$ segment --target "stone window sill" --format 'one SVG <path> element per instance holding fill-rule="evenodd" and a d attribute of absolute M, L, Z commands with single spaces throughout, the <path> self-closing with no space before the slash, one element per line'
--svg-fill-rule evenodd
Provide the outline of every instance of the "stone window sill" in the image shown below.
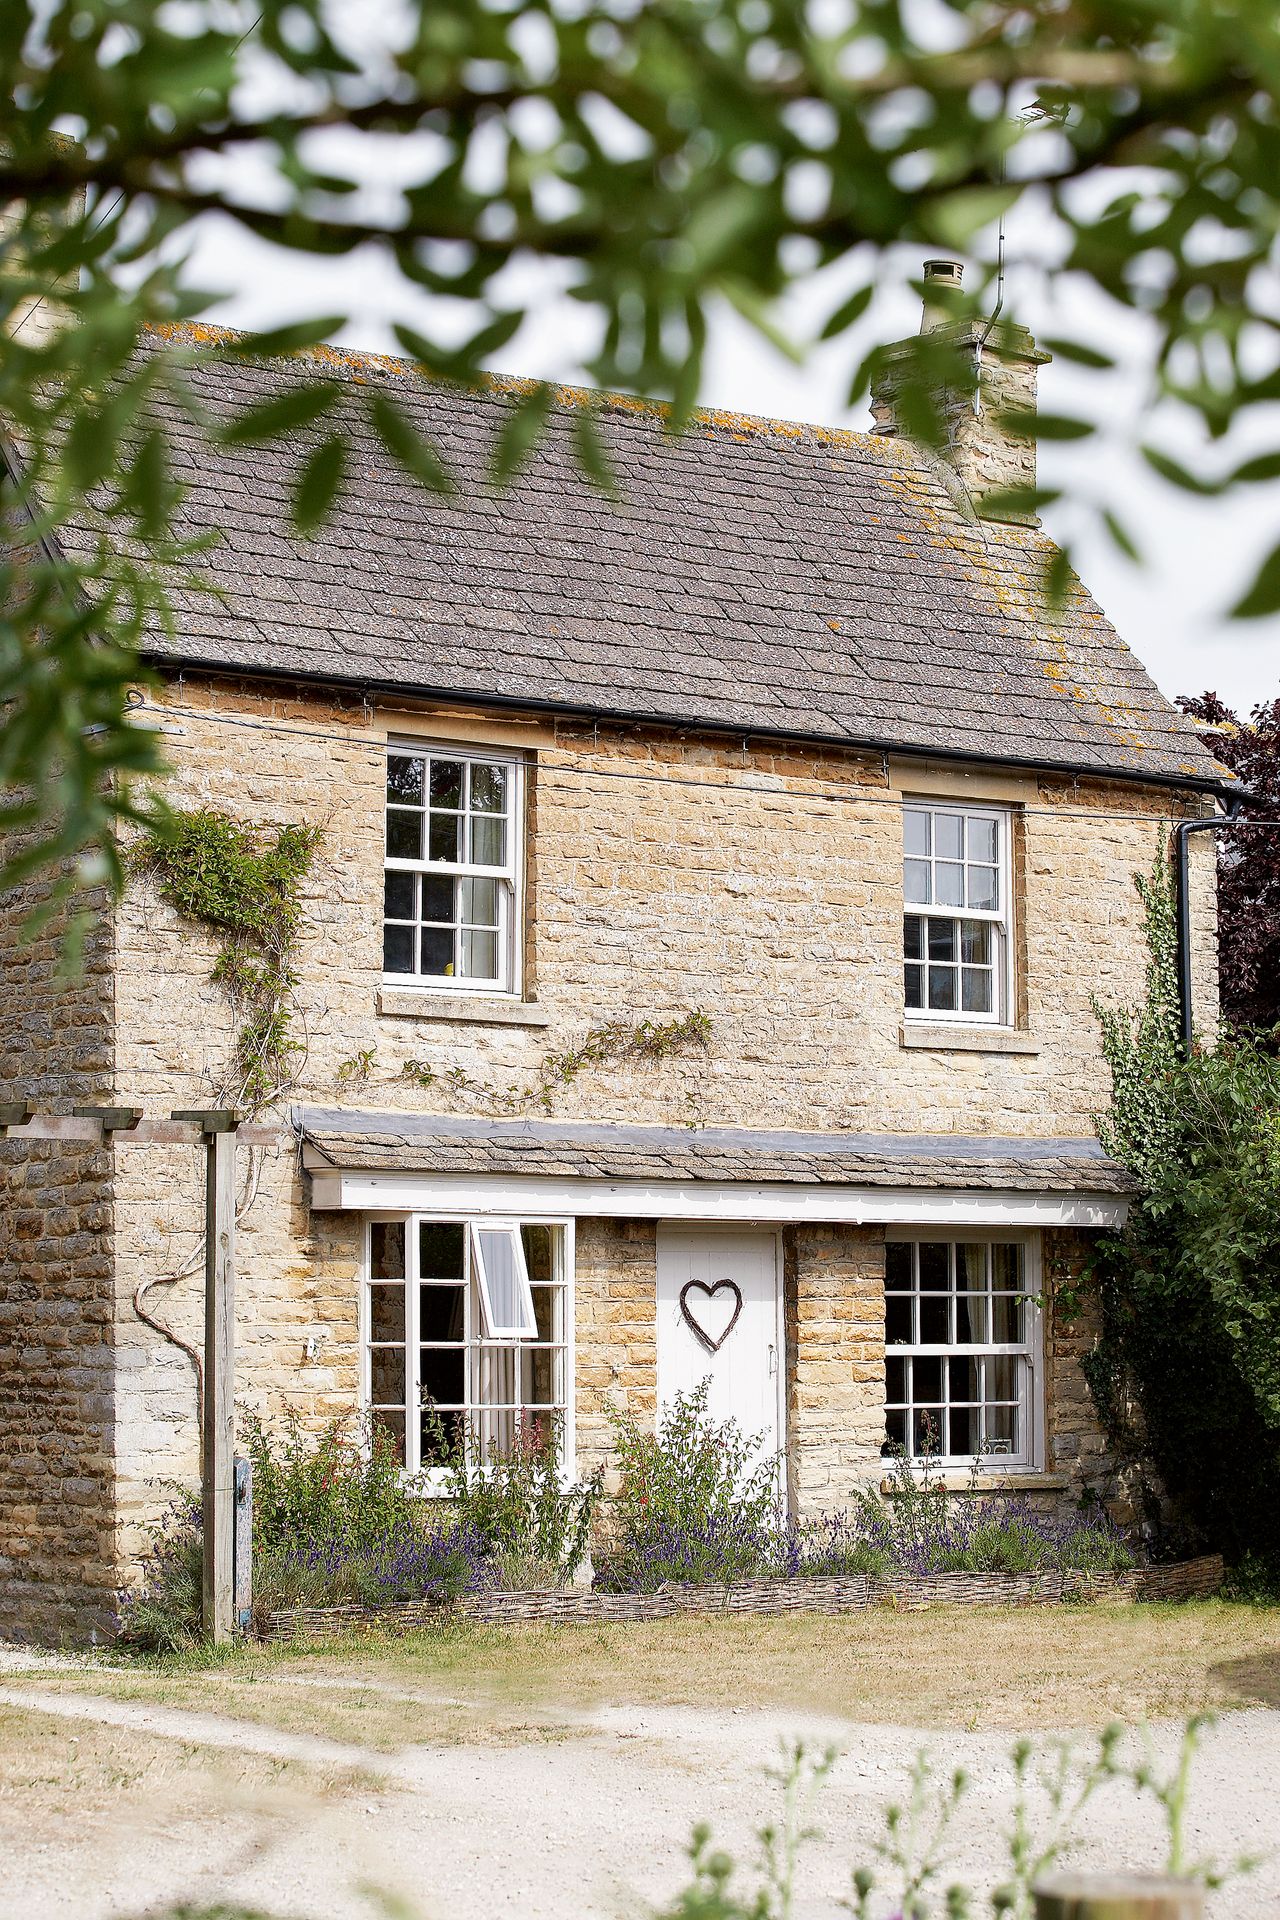
<path fill-rule="evenodd" d="M 972 1486 L 975 1491 L 986 1494 L 1006 1494 L 1014 1497 L 1033 1492 L 1064 1491 L 1070 1484 L 1068 1476 L 1062 1473 L 1023 1468 L 1011 1469 L 1007 1472 L 983 1471 L 974 1476 L 967 1468 L 945 1470 L 929 1475 L 931 1485 L 941 1483 L 952 1492 L 965 1492 Z M 885 1476 L 880 1483 L 881 1494 L 891 1498 L 901 1497 L 900 1483 L 896 1477 Z"/>
<path fill-rule="evenodd" d="M 409 988 L 382 987 L 377 991 L 378 1014 L 398 1018 L 534 1028 L 545 1028 L 549 1023 L 549 1014 L 537 1004 L 474 995 L 446 994 Z"/>
<path fill-rule="evenodd" d="M 973 1027 L 923 1022 L 902 1022 L 899 1031 L 900 1047 L 906 1048 L 993 1053 L 1012 1055 L 1037 1055 L 1041 1050 L 1040 1042 L 1030 1033 L 1009 1029 Z"/>

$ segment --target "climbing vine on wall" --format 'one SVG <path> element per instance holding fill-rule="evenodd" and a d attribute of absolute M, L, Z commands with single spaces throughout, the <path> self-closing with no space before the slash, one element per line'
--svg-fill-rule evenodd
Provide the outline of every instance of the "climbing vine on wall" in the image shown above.
<path fill-rule="evenodd" d="M 494 1089 L 458 1068 L 438 1068 L 423 1060 L 409 1060 L 403 1068 L 403 1076 L 421 1087 L 444 1089 L 470 1098 L 490 1111 L 515 1116 L 539 1108 L 550 1112 L 556 1093 L 570 1085 L 586 1069 L 634 1064 L 654 1064 L 676 1056 L 707 1052 L 713 1027 L 709 1015 L 697 1010 L 668 1021 L 614 1019 L 595 1024 L 577 1044 L 548 1051 L 541 1059 L 530 1083 Z M 696 1110 L 690 1115 L 690 1124 L 698 1124 Z"/>
<path fill-rule="evenodd" d="M 131 855 L 131 871 L 150 877 L 160 893 L 183 918 L 216 932 L 222 942 L 210 978 L 224 988 L 240 1021 L 232 1064 L 221 1096 L 238 1108 L 256 1112 L 281 1094 L 293 1080 L 305 1045 L 296 1037 L 293 958 L 301 923 L 301 890 L 323 836 L 319 827 L 290 824 L 272 828 L 251 826 L 218 809 L 206 808 L 170 812 L 165 830 L 148 832 Z"/>

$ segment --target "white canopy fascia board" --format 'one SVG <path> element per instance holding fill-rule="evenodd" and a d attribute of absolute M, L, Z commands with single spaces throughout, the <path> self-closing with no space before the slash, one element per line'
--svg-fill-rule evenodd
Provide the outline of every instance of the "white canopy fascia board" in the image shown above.
<path fill-rule="evenodd" d="M 969 1189 L 880 1188 L 782 1183 L 626 1181 L 601 1178 L 312 1170 L 312 1204 L 315 1209 L 372 1212 L 446 1212 L 472 1216 L 628 1217 L 717 1221 L 877 1224 L 1116 1228 L 1123 1225 L 1130 1205 L 1124 1197 L 1086 1193 Z"/>

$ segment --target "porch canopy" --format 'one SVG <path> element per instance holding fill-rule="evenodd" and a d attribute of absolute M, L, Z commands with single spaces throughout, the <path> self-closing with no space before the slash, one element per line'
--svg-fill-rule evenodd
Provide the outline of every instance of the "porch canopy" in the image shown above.
<path fill-rule="evenodd" d="M 836 1222 L 895 1225 L 1118 1227 L 1124 1223 L 1134 1180 L 1092 1140 L 986 1136 L 826 1133 L 588 1123 L 300 1107 L 292 1111 L 316 1208 L 384 1212 L 435 1211 L 516 1216 L 635 1217 L 716 1221 Z"/>

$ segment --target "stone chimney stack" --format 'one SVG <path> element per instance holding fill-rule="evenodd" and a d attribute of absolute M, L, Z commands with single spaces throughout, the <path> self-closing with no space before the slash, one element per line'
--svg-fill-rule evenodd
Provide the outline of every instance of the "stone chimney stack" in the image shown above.
<path fill-rule="evenodd" d="M 65 277 L 41 291 L 25 294 L 3 324 L 3 331 L 10 335 L 20 335 L 25 345 L 38 346 L 53 335 L 64 323 L 67 311 L 58 296 L 74 290 L 74 278 Z M 52 237 L 60 226 L 73 224 L 84 217 L 86 199 L 86 189 L 81 185 L 71 189 L 62 208 L 43 217 L 39 225 Z M 22 208 L 0 206 L 0 242 L 13 232 L 24 218 Z M 54 136 L 55 149 L 78 151 L 78 144 L 66 136 Z M 21 263 L 14 260 L 12 270 L 20 273 Z"/>
<path fill-rule="evenodd" d="M 1014 488 L 1036 487 L 1036 441 L 1013 431 L 1001 420 L 1005 413 L 1029 414 L 1035 411 L 1038 368 L 1052 357 L 1038 347 L 1028 330 L 998 319 L 959 317 L 956 310 L 962 288 L 963 264 L 953 259 L 930 259 L 924 263 L 925 292 L 920 334 L 942 334 L 975 372 L 976 386 L 944 387 L 934 396 L 947 438 L 940 452 L 975 505 L 990 496 Z M 887 365 L 874 382 L 871 395 L 874 431 L 888 436 L 905 434 L 899 403 L 907 358 L 914 344 L 906 340 L 890 351 Z M 1033 513 L 1003 511 L 990 517 L 1036 525 Z"/>

